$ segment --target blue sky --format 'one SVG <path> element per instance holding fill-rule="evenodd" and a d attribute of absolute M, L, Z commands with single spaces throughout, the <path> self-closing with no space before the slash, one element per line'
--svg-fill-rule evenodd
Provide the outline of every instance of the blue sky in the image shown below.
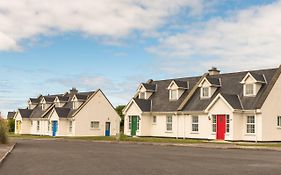
<path fill-rule="evenodd" d="M 205 72 L 212 66 L 216 66 L 224 72 L 273 67 L 277 67 L 281 62 L 280 54 L 281 46 L 281 1 L 265 0 L 177 0 L 173 1 L 165 0 L 150 1 L 146 0 L 110 0 L 96 1 L 86 0 L 80 1 L 52 0 L 41 3 L 35 0 L 23 1 L 11 0 L 7 2 L 0 2 L 0 52 L 0 109 L 4 114 L 19 107 L 25 107 L 28 98 L 42 94 L 61 93 L 75 87 L 82 91 L 102 89 L 114 105 L 126 104 L 135 92 L 139 83 L 143 82 L 149 79 L 160 79 L 199 75 Z"/>

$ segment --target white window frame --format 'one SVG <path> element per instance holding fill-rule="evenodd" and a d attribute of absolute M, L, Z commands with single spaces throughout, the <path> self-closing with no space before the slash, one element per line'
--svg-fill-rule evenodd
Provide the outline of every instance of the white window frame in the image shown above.
<path fill-rule="evenodd" d="M 146 92 L 139 92 L 139 99 L 146 99 Z"/>
<path fill-rule="evenodd" d="M 277 116 L 277 127 L 281 128 L 281 116 Z"/>
<path fill-rule="evenodd" d="M 201 98 L 210 98 L 211 90 L 210 89 L 212 88 L 208 87 L 201 87 Z M 204 89 L 207 89 L 208 94 L 206 95 L 208 96 L 205 96 L 204 91 Z"/>
<path fill-rule="evenodd" d="M 171 115 L 167 115 L 166 118 L 166 130 L 167 132 L 171 132 L 173 129 L 173 116 Z"/>
<path fill-rule="evenodd" d="M 244 84 L 244 96 L 255 96 L 255 84 L 253 83 L 250 84 L 249 82 L 248 84 Z M 252 86 L 252 93 L 249 93 L 247 87 L 250 87 L 248 86 Z"/>
<path fill-rule="evenodd" d="M 128 126 L 129 130 L 131 130 L 132 118 L 131 116 L 128 116 L 129 120 L 129 128 Z"/>
<path fill-rule="evenodd" d="M 226 133 L 229 133 L 230 131 L 230 115 L 226 115 L 226 120 L 225 118 L 226 124 Z"/>
<path fill-rule="evenodd" d="M 152 121 L 153 124 L 156 124 L 157 122 L 157 116 L 153 116 Z"/>
<path fill-rule="evenodd" d="M 73 121 L 70 121 L 69 124 L 69 132 L 72 132 L 73 130 Z"/>
<path fill-rule="evenodd" d="M 191 117 L 192 123 L 192 124 L 191 128 L 192 132 L 197 132 L 195 133 L 199 132 L 199 116 L 193 116 Z"/>
<path fill-rule="evenodd" d="M 215 133 L 217 132 L 217 115 L 212 115 L 212 132 Z"/>
<path fill-rule="evenodd" d="M 40 130 L 40 121 L 38 119 L 36 127 L 38 133 Z"/>
<path fill-rule="evenodd" d="M 91 129 L 99 129 L 100 127 L 100 122 L 98 121 L 91 121 L 90 126 Z"/>
<path fill-rule="evenodd" d="M 246 133 L 249 134 L 255 134 L 256 130 L 255 128 L 256 124 L 255 118 L 257 118 L 253 115 L 249 116 L 247 116 L 246 121 L 247 119 L 246 124 Z M 251 118 L 253 119 L 250 119 Z"/>
<path fill-rule="evenodd" d="M 178 90 L 174 89 L 170 89 L 172 90 L 169 90 L 169 97 L 170 101 L 174 101 L 178 100 Z M 173 95 L 173 93 L 174 93 L 174 94 Z M 176 96 L 173 96 L 174 95 Z"/>

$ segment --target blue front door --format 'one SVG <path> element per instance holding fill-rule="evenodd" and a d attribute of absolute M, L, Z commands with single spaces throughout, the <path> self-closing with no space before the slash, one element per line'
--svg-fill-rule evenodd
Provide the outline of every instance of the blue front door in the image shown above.
<path fill-rule="evenodd" d="M 105 129 L 105 136 L 110 136 L 110 122 L 106 122 Z"/>
<path fill-rule="evenodd" d="M 56 121 L 52 121 L 52 136 L 55 137 L 56 135 L 58 126 L 58 122 Z"/>

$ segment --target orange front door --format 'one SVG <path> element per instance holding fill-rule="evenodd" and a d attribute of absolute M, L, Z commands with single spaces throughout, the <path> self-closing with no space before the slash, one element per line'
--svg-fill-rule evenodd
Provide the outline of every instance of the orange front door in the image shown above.
<path fill-rule="evenodd" d="M 219 140 L 223 140 L 225 139 L 226 123 L 226 115 L 217 115 L 217 130 L 216 134 L 217 132 L 216 138 Z"/>

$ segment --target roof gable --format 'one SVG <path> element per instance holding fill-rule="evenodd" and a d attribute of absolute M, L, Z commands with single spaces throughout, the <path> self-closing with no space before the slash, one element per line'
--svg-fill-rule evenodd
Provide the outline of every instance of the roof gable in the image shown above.
<path fill-rule="evenodd" d="M 266 80 L 263 74 L 262 75 L 257 73 L 252 72 L 248 72 L 245 76 L 240 83 L 243 84 L 245 84 L 247 79 L 250 77 L 255 80 L 253 81 L 256 83 L 266 83 Z"/>

